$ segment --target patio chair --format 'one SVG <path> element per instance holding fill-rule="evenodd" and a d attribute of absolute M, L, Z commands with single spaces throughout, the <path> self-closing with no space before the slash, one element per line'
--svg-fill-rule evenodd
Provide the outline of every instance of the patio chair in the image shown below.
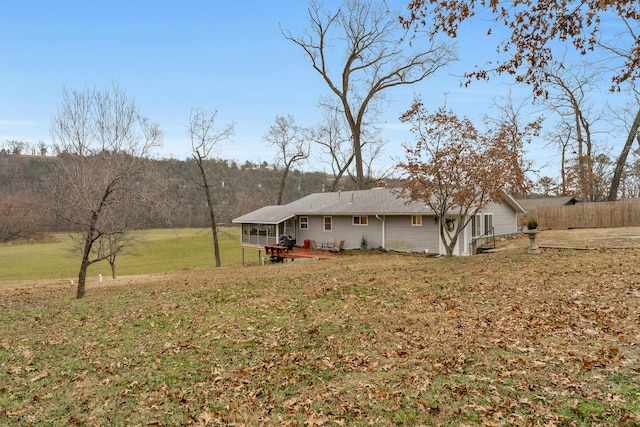
<path fill-rule="evenodd" d="M 333 252 L 342 252 L 344 247 L 345 240 L 341 240 L 338 244 L 338 245 L 331 248 L 330 251 Z"/>
<path fill-rule="evenodd" d="M 318 252 L 318 248 L 315 240 L 310 240 L 309 243 L 310 247 L 310 251 L 313 253 L 317 253 Z"/>

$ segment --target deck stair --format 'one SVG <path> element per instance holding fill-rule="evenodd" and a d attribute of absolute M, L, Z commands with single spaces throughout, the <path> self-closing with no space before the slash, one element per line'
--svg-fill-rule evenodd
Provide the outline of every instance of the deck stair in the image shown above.
<path fill-rule="evenodd" d="M 496 247 L 496 241 L 495 237 L 494 228 L 492 228 L 481 236 L 477 237 L 472 240 L 473 253 L 478 254 L 493 251 Z"/>

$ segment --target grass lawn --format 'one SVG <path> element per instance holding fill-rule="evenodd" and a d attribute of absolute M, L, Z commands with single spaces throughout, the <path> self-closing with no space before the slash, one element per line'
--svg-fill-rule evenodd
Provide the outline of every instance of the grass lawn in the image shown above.
<path fill-rule="evenodd" d="M 245 267 L 238 265 L 188 270 L 141 277 L 136 282 L 114 281 L 89 287 L 85 298 L 77 301 L 69 287 L 0 289 L 0 425 L 219 426 L 385 426 L 398 425 L 599 426 L 640 425 L 640 293 L 638 249 L 583 251 L 544 248 L 537 257 L 520 248 L 467 258 L 428 258 L 390 254 L 353 255 L 331 260 Z"/>
<path fill-rule="evenodd" d="M 212 237 L 209 229 L 160 229 L 140 232 L 140 240 L 130 253 L 119 256 L 116 261 L 116 275 L 128 275 L 153 274 L 167 271 L 211 267 L 215 266 Z M 69 236 L 60 234 L 56 243 L 0 246 L 0 281 L 23 280 L 77 279 L 80 261 L 78 256 L 69 252 Z M 242 264 L 242 252 L 239 241 L 239 229 L 234 227 L 219 229 L 219 241 L 222 265 Z M 104 261 L 90 266 L 88 276 L 94 278 L 101 274 L 106 277 L 111 275 L 109 263 Z M 245 250 L 246 261 L 257 263 L 257 251 Z"/>

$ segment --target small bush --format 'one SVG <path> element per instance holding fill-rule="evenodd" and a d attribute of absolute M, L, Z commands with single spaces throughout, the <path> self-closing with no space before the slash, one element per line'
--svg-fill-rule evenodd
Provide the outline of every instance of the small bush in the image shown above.
<path fill-rule="evenodd" d="M 364 251 L 368 250 L 368 241 L 365 235 L 363 235 L 361 239 L 360 245 L 360 249 Z"/>
<path fill-rule="evenodd" d="M 529 220 L 527 226 L 529 230 L 533 230 L 538 228 L 538 224 L 537 220 L 532 218 L 532 219 Z"/>

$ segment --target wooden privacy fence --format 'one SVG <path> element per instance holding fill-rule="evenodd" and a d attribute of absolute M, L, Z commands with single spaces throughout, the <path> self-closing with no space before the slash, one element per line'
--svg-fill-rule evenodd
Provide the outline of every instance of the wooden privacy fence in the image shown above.
<path fill-rule="evenodd" d="M 527 212 L 526 219 L 535 218 L 541 228 L 560 229 L 583 228 L 594 228 L 617 227 L 640 226 L 640 199 L 624 199 L 614 202 L 580 203 L 574 205 L 545 207 L 538 207 Z"/>

